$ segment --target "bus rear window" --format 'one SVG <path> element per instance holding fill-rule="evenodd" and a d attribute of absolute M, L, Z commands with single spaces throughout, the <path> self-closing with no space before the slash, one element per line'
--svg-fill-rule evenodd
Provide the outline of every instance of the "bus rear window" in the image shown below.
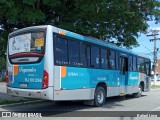
<path fill-rule="evenodd" d="M 28 32 L 30 33 L 20 34 L 9 38 L 9 55 L 12 55 L 17 53 L 28 52 L 35 52 L 42 53 L 44 51 L 45 41 L 45 33 L 43 32 Z"/>

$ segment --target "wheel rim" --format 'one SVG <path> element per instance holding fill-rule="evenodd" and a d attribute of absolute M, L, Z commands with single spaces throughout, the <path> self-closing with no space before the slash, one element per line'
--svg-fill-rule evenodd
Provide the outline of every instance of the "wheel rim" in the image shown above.
<path fill-rule="evenodd" d="M 103 103 L 104 99 L 104 95 L 102 91 L 98 91 L 97 96 L 97 100 L 99 104 Z"/>

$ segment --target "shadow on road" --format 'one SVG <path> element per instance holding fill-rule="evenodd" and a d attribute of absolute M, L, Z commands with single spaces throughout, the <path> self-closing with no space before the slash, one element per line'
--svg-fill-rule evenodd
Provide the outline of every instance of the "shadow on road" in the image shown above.
<path fill-rule="evenodd" d="M 22 97 L 14 97 L 7 94 L 3 92 L 0 92 L 0 101 L 15 101 L 24 100 L 24 98 Z"/>
<path fill-rule="evenodd" d="M 42 113 L 43 116 L 68 117 L 80 116 L 84 116 L 84 115 L 89 117 L 90 116 L 94 116 L 97 111 L 101 114 L 101 112 L 108 111 L 104 113 L 106 113 L 112 116 L 113 113 L 113 115 L 115 114 L 112 109 L 118 107 L 118 106 L 123 107 L 122 101 L 133 99 L 138 99 L 131 96 L 127 96 L 123 97 L 111 97 L 106 99 L 106 104 L 102 107 L 95 107 L 87 105 L 84 105 L 82 101 L 73 101 L 75 102 L 67 101 L 59 102 L 55 103 L 52 101 L 44 101 L 32 103 L 17 105 L 10 106 L 0 107 L 8 111 L 11 111 L 16 112 L 14 111 L 21 112 L 37 112 Z M 144 97 L 145 97 L 145 95 L 141 96 Z M 121 112 L 118 115 L 123 113 Z M 81 112 L 76 112 L 79 111 Z"/>
<path fill-rule="evenodd" d="M 113 109 L 111 108 L 116 108 L 118 106 L 122 106 L 123 108 L 123 106 L 120 102 L 124 101 L 125 100 L 138 99 L 136 98 L 131 95 L 126 95 L 128 96 L 118 96 L 114 97 L 106 98 L 106 104 L 102 107 L 104 108 Z M 143 95 L 140 97 L 144 97 L 147 95 Z"/>

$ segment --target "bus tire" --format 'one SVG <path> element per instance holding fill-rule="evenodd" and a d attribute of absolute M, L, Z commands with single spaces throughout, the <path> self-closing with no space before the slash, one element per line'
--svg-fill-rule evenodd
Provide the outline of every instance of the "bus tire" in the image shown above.
<path fill-rule="evenodd" d="M 133 96 L 137 98 L 141 97 L 142 95 L 142 85 L 140 83 L 138 90 L 138 92 L 137 93 L 133 93 Z"/>
<path fill-rule="evenodd" d="M 106 97 L 104 88 L 100 86 L 99 85 L 96 89 L 94 96 L 94 106 L 99 107 L 103 106 L 105 102 L 105 99 Z"/>

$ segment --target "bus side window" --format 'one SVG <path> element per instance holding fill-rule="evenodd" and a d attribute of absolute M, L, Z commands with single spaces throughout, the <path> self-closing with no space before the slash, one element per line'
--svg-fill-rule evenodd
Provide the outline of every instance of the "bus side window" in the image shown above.
<path fill-rule="evenodd" d="M 67 45 L 67 39 L 61 37 L 57 37 L 57 39 L 55 41 L 55 63 L 59 65 L 68 65 L 68 60 Z"/>
<path fill-rule="evenodd" d="M 68 40 L 68 47 L 69 61 L 69 65 L 75 66 L 79 66 L 79 63 L 80 61 L 79 62 L 80 56 L 79 57 L 80 53 L 79 55 L 80 49 L 79 42 L 70 40 Z"/>
<path fill-rule="evenodd" d="M 96 46 L 92 46 L 91 49 L 91 67 L 99 68 L 100 66 L 100 54 L 99 47 Z"/>
<path fill-rule="evenodd" d="M 137 61 L 136 57 L 133 56 L 133 71 L 137 71 Z"/>
<path fill-rule="evenodd" d="M 105 49 L 101 49 L 101 68 L 108 68 L 108 62 L 107 64 L 108 60 L 107 55 L 107 50 Z"/>
<path fill-rule="evenodd" d="M 145 73 L 145 63 L 144 58 L 142 58 L 138 57 L 138 71 L 144 73 Z"/>
<path fill-rule="evenodd" d="M 133 69 L 133 57 L 131 56 L 129 56 L 129 71 L 132 71 Z"/>
<path fill-rule="evenodd" d="M 150 76 L 150 61 L 147 59 L 145 59 L 145 74 L 149 76 Z"/>
<path fill-rule="evenodd" d="M 81 45 L 80 51 L 81 50 L 80 54 L 81 52 L 80 56 L 81 64 L 82 67 L 90 67 L 91 61 L 90 63 L 91 59 L 90 61 L 91 57 L 90 58 L 91 54 L 90 56 L 91 50 L 91 46 L 87 44 L 83 43 Z"/>
<path fill-rule="evenodd" d="M 108 57 L 109 59 L 108 64 L 108 68 L 111 69 L 115 69 L 116 68 L 115 63 L 115 52 L 110 50 L 108 50 Z"/>

